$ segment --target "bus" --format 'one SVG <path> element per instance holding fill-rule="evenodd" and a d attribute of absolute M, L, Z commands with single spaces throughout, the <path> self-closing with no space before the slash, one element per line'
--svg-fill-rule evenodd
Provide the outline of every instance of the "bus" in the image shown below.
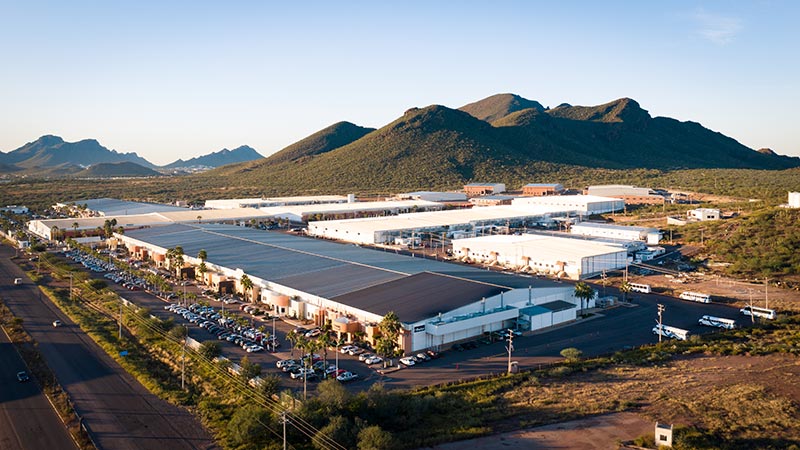
<path fill-rule="evenodd" d="M 693 301 L 703 303 L 710 303 L 712 298 L 707 294 L 700 293 L 688 291 L 685 291 L 680 294 L 679 298 L 685 300 Z"/>
<path fill-rule="evenodd" d="M 724 329 L 732 329 L 736 328 L 735 321 L 731 319 L 723 318 L 707 315 L 703 315 L 698 322 L 701 325 L 723 328 Z"/>
<path fill-rule="evenodd" d="M 632 292 L 647 293 L 651 293 L 651 286 L 647 284 L 632 283 L 628 283 L 629 287 Z"/>
<path fill-rule="evenodd" d="M 663 336 L 668 338 L 680 340 L 686 340 L 689 338 L 690 332 L 686 330 L 675 327 L 664 325 L 657 324 L 652 330 L 654 334 Z"/>
<path fill-rule="evenodd" d="M 745 306 L 744 308 L 740 309 L 740 313 L 744 315 L 749 316 L 759 317 L 767 319 L 772 320 L 776 319 L 776 314 L 775 310 L 753 306 Z"/>

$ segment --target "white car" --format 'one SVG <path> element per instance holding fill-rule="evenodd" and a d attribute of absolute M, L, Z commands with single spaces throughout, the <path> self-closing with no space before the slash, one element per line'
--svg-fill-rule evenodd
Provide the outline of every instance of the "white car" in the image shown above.
<path fill-rule="evenodd" d="M 63 324 L 62 323 L 60 320 L 56 320 L 52 322 L 52 326 L 55 327 L 59 327 Z"/>
<path fill-rule="evenodd" d="M 374 355 L 364 360 L 365 364 L 370 365 L 381 363 L 383 361 L 381 357 Z"/>
<path fill-rule="evenodd" d="M 370 358 L 375 355 L 368 353 L 361 353 L 358 357 L 359 361 L 365 361 L 369 358 Z"/>
<path fill-rule="evenodd" d="M 415 365 L 415 361 L 413 357 L 409 356 L 405 357 L 404 357 L 399 360 L 401 363 L 407 366 L 411 366 Z"/>
<path fill-rule="evenodd" d="M 364 352 L 364 349 L 362 349 L 358 347 L 352 347 L 347 353 L 352 356 L 354 356 L 360 354 Z"/>
<path fill-rule="evenodd" d="M 343 373 L 336 377 L 337 380 L 341 382 L 346 382 L 351 381 L 357 378 L 359 376 L 358 375 L 348 371 Z"/>
<path fill-rule="evenodd" d="M 352 345 L 348 345 L 344 346 L 339 349 L 340 353 L 346 354 L 350 352 L 348 351 L 359 348 Z"/>

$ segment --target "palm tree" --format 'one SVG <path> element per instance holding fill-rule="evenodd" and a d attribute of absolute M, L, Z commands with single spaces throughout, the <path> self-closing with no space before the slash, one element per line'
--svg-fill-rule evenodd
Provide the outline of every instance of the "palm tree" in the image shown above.
<path fill-rule="evenodd" d="M 76 221 L 77 222 L 73 222 L 72 227 L 74 229 L 74 233 L 73 236 L 77 236 L 77 232 L 79 225 L 80 224 Z"/>
<path fill-rule="evenodd" d="M 201 275 L 201 279 L 204 284 L 205 284 L 205 274 L 207 271 L 207 267 L 205 263 L 205 262 L 207 258 L 207 253 L 205 249 L 201 249 L 198 253 L 197 257 L 201 260 L 201 262 L 198 268 Z"/>
<path fill-rule="evenodd" d="M 398 353 L 397 342 L 402 325 L 401 324 L 398 317 L 394 311 L 390 311 L 384 316 L 379 325 L 380 336 L 376 344 L 376 352 L 377 352 L 386 359 L 390 359 L 396 357 Z"/>
<path fill-rule="evenodd" d="M 177 268 L 177 275 L 180 280 L 182 277 L 181 270 L 183 266 L 184 262 L 184 252 L 182 246 L 175 246 L 173 253 L 173 258 L 175 265 L 176 270 Z"/>
<path fill-rule="evenodd" d="M 575 286 L 574 296 L 581 300 L 580 311 L 580 315 L 583 316 L 583 305 L 584 299 L 587 303 L 590 299 L 594 298 L 595 294 L 595 290 L 591 286 L 584 282 L 580 280 Z"/>
<path fill-rule="evenodd" d="M 627 280 L 626 280 L 624 281 L 623 281 L 619 288 L 623 295 L 623 302 L 627 302 L 627 295 L 632 289 L 631 285 L 629 284 Z"/>
<path fill-rule="evenodd" d="M 292 346 L 291 349 L 291 355 L 293 358 L 294 352 L 294 350 L 297 344 L 299 335 L 295 330 L 292 330 L 286 334 L 286 340 L 290 342 Z"/>
<path fill-rule="evenodd" d="M 198 221 L 198 224 L 201 223 L 202 217 L 201 215 L 197 215 L 196 217 Z"/>
<path fill-rule="evenodd" d="M 317 342 L 320 344 L 320 348 L 323 352 L 323 356 L 324 366 L 327 367 L 327 356 L 329 347 L 333 344 L 333 340 L 330 335 L 327 331 L 323 331 L 321 335 L 317 338 Z"/>
<path fill-rule="evenodd" d="M 251 290 L 253 286 L 253 282 L 252 281 L 247 274 L 243 274 L 240 280 L 243 290 L 243 297 L 247 300 L 252 294 Z"/>

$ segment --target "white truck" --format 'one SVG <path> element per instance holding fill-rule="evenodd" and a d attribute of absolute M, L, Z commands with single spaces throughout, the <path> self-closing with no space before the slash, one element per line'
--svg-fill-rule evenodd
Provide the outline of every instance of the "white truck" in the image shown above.
<path fill-rule="evenodd" d="M 735 320 L 707 315 L 703 315 L 697 322 L 701 325 L 715 327 L 726 329 L 732 329 L 736 328 L 736 324 Z"/>
<path fill-rule="evenodd" d="M 652 330 L 654 334 L 659 335 L 659 334 L 665 337 L 680 340 L 687 340 L 689 336 L 690 332 L 689 331 L 674 327 L 665 325 L 656 324 L 656 325 Z"/>
<path fill-rule="evenodd" d="M 14 278 L 13 284 L 16 285 L 22 285 L 23 283 L 23 282 L 22 278 Z"/>

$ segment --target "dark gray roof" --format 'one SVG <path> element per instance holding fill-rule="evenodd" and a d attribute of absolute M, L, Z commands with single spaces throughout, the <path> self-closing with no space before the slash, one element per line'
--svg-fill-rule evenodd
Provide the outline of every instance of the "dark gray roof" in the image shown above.
<path fill-rule="evenodd" d="M 544 280 L 478 269 L 430 259 L 400 255 L 392 251 L 383 251 L 342 244 L 329 241 L 229 225 L 209 224 L 175 224 L 125 232 L 127 236 L 167 249 L 181 245 L 185 254 L 194 257 L 203 248 L 207 251 L 209 263 L 232 269 L 240 269 L 252 276 L 325 298 L 339 298 L 387 283 L 393 283 L 392 290 L 413 292 L 419 286 L 438 291 L 425 283 L 419 284 L 413 276 L 422 273 L 437 273 L 463 279 L 450 282 L 446 285 L 471 288 L 464 291 L 454 290 L 458 295 L 452 299 L 448 294 L 417 296 L 425 299 L 433 314 L 450 311 L 452 305 L 460 306 L 480 299 L 488 289 L 495 292 L 512 288 L 542 287 L 553 283 Z M 393 308 L 385 309 L 380 302 L 360 300 L 361 304 L 374 308 L 365 310 L 381 316 Z M 429 275 L 422 279 L 454 280 L 450 277 Z"/>
<path fill-rule="evenodd" d="M 383 316 L 392 310 L 397 314 L 401 322 L 412 323 L 434 317 L 439 313 L 444 313 L 463 306 L 480 301 L 483 298 L 495 296 L 508 289 L 435 273 L 425 272 L 335 297 L 331 300 Z"/>
<path fill-rule="evenodd" d="M 557 312 L 571 309 L 576 308 L 576 305 L 565 301 L 559 300 L 554 301 L 538 305 L 549 310 L 553 312 Z"/>

